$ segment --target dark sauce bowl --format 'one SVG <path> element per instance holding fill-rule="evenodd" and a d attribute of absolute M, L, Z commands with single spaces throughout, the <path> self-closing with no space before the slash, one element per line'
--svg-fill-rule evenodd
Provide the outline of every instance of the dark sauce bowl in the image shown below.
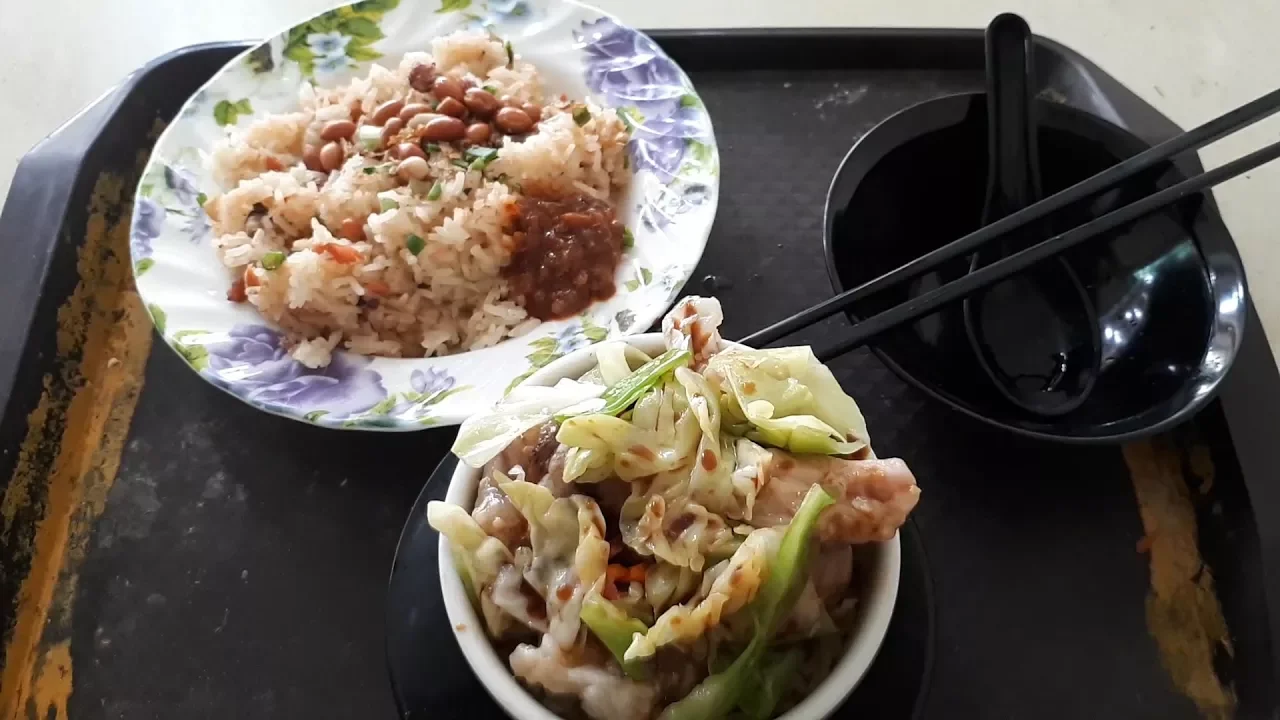
<path fill-rule="evenodd" d="M 1189 417 L 1210 399 L 1235 358 L 1246 318 L 1245 283 L 1239 254 L 1203 198 L 1197 196 L 1113 233 L 1087 242 L 1064 254 L 1097 308 L 1102 357 L 1096 386 L 1079 408 L 1057 417 L 1035 416 L 1008 402 L 981 369 L 968 342 L 960 303 L 878 337 L 871 348 L 895 373 L 933 397 L 974 418 L 1020 434 L 1062 442 L 1089 443 L 1122 441 L 1155 432 Z M 859 285 L 979 228 L 986 183 L 986 101 L 981 92 L 942 97 L 909 107 L 873 128 L 848 152 L 829 190 L 825 214 L 824 243 L 831 280 L 837 292 Z M 1039 101 L 1041 169 L 1044 194 L 1053 194 L 1150 147 L 1135 135 L 1098 117 L 1061 104 Z M 1054 216 L 1050 231 L 1059 233 L 1184 178 L 1171 165 Z M 959 258 L 909 283 L 866 300 L 847 313 L 852 322 L 965 274 L 968 258 Z M 1025 324 L 1000 330 L 1034 348 L 1053 329 Z M 1005 295 L 1007 303 L 1036 301 Z"/>

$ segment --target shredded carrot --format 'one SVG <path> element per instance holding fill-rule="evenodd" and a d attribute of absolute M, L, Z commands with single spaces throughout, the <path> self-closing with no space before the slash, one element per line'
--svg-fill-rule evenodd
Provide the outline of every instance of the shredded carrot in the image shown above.
<path fill-rule="evenodd" d="M 607 565 L 606 574 L 606 588 L 614 587 L 618 583 L 626 584 L 637 582 L 643 583 L 647 574 L 648 565 L 642 563 L 629 567 L 616 563 Z"/>
<path fill-rule="evenodd" d="M 611 583 L 606 583 L 602 591 L 602 594 L 604 598 L 611 601 L 619 599 L 619 593 L 616 586 Z"/>
<path fill-rule="evenodd" d="M 368 280 L 361 283 L 368 294 L 378 296 L 385 296 L 391 293 L 390 287 L 384 282 L 376 280 Z"/>
<path fill-rule="evenodd" d="M 267 169 L 271 171 L 280 171 L 284 169 L 284 165 L 276 157 L 268 156 L 264 163 Z"/>
<path fill-rule="evenodd" d="M 238 303 L 242 303 L 247 301 L 243 279 L 238 279 L 233 281 L 227 293 L 227 299 L 232 302 Z"/>
<path fill-rule="evenodd" d="M 630 570 L 625 566 L 617 564 L 608 564 L 606 572 L 606 580 L 608 585 L 612 585 L 620 581 L 630 580 Z"/>
<path fill-rule="evenodd" d="M 260 281 L 252 266 L 246 266 L 243 276 L 243 284 L 246 288 L 253 287 L 257 287 L 261 285 Z"/>
<path fill-rule="evenodd" d="M 360 259 L 360 253 L 352 247 L 347 245 L 341 245 L 333 243 L 324 243 L 319 248 L 322 252 L 326 253 L 336 261 L 340 263 L 347 264 L 358 262 Z"/>

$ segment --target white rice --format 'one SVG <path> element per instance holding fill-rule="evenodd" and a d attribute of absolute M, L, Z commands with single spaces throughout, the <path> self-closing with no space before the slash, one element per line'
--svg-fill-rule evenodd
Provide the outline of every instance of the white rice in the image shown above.
<path fill-rule="evenodd" d="M 340 347 L 362 354 L 401 357 L 439 355 L 486 347 L 529 331 L 539 323 L 511 298 L 501 272 L 516 242 L 503 228 L 522 187 L 555 194 L 585 193 L 604 200 L 617 196 L 631 177 L 625 160 L 626 127 L 614 111 L 587 103 L 591 118 L 579 126 L 567 101 L 546 104 L 536 68 L 518 59 L 510 68 L 504 43 L 481 31 L 461 31 L 432 42 L 432 53 L 408 53 L 394 70 L 375 65 L 366 76 L 339 88 L 302 87 L 299 112 L 269 116 L 224 139 L 210 155 L 212 173 L 227 191 L 208 199 L 205 207 L 213 221 L 215 249 L 250 303 L 287 333 L 295 359 L 313 368 L 328 365 L 332 349 Z M 409 87 L 408 74 L 418 64 L 434 64 L 437 71 L 543 107 L 537 130 L 520 141 L 506 137 L 495 160 L 481 171 L 457 167 L 463 152 L 449 143 L 429 156 L 430 178 L 403 184 L 392 173 L 395 162 L 352 151 L 342 167 L 327 175 L 307 170 L 301 159 L 304 145 L 318 145 L 320 128 L 333 119 L 348 119 L 355 104 L 367 112 L 388 100 L 424 101 L 427 97 Z M 354 243 L 335 236 L 344 219 L 362 219 L 365 239 Z M 424 246 L 415 256 L 408 246 L 414 235 Z M 426 199 L 438 180 L 439 198 Z"/>

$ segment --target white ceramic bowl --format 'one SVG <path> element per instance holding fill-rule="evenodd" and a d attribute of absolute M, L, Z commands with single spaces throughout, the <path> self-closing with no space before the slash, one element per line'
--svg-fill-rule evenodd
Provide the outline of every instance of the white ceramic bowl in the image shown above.
<path fill-rule="evenodd" d="M 829 716 L 859 683 L 872 662 L 885 636 L 898 592 L 901 558 L 899 535 L 878 546 L 871 577 L 859 601 L 861 605 L 857 628 L 844 655 L 821 685 L 804 701 L 781 716 L 778 720 L 812 720 Z M 445 607 L 460 647 L 473 671 L 496 702 L 515 720 L 554 720 L 556 716 L 527 692 L 513 676 L 505 658 L 496 653 L 485 633 L 483 623 L 468 599 L 455 566 L 448 540 L 441 535 L 439 546 L 440 579 Z M 578 378 L 595 365 L 594 348 L 587 347 L 561 358 L 530 376 L 526 383 L 537 385 L 551 385 L 563 378 Z M 480 472 L 460 462 L 447 490 L 446 501 L 469 509 L 474 506 Z M 661 334 L 651 333 L 626 338 L 625 342 L 651 355 L 657 355 L 664 350 Z"/>

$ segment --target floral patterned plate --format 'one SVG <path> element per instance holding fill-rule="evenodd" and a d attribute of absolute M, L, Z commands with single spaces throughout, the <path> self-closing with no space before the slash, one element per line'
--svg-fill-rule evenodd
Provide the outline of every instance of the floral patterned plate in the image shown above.
<path fill-rule="evenodd" d="M 674 300 L 702 254 L 717 206 L 719 160 L 709 117 L 686 75 L 652 40 L 597 9 L 567 0 L 363 0 L 310 18 L 250 50 L 229 63 L 189 100 L 157 143 L 138 188 L 131 235 L 131 255 L 138 288 L 162 337 L 203 377 L 251 405 L 273 413 L 327 427 L 404 431 L 458 422 L 491 405 L 510 387 L 553 360 L 585 345 L 646 330 Z M 428 49 L 431 39 L 465 27 L 487 28 L 510 41 L 516 53 L 539 68 L 549 91 L 587 98 L 618 109 L 633 129 L 629 152 L 636 177 L 618 209 L 633 238 L 620 266 L 617 295 L 572 319 L 543 324 L 527 335 L 485 349 L 438 358 L 392 359 L 337 353 L 328 368 L 310 369 L 291 359 L 282 346 L 282 335 L 249 306 L 225 300 L 230 277 L 214 255 L 209 219 L 201 207 L 204 195 L 216 189 L 202 158 L 227 131 L 270 113 L 294 110 L 300 84 L 335 85 L 367 72 L 373 62 L 394 66 L 403 53 Z"/>

